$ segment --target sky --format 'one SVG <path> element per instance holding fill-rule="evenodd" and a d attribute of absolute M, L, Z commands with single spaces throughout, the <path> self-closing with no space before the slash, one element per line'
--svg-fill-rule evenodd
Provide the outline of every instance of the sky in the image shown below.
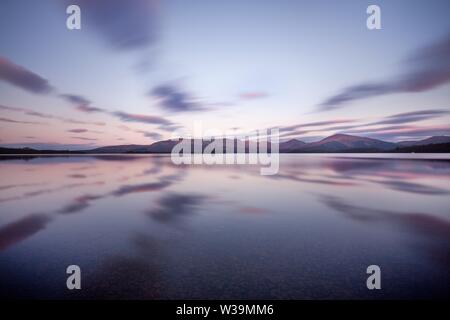
<path fill-rule="evenodd" d="M 446 0 L 371 0 L 314 1 L 288 0 L 127 0 L 1 0 L 0 5 L 0 145 L 61 149 L 83 149 L 89 147 L 124 144 L 147 144 L 191 132 L 194 125 L 200 123 L 205 130 L 249 132 L 269 128 L 279 128 L 281 138 L 314 141 L 336 133 L 344 133 L 392 141 L 417 140 L 436 135 L 450 135 L 450 2 Z M 68 30 L 66 7 L 75 3 L 81 8 L 81 30 Z M 381 30 L 368 30 L 366 8 L 373 3 L 381 8 Z"/>

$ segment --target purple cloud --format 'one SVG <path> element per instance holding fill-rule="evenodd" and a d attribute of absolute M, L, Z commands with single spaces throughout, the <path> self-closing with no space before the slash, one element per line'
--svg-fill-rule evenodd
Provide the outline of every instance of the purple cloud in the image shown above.
<path fill-rule="evenodd" d="M 89 141 L 96 141 L 99 139 L 93 138 L 82 137 L 76 136 L 72 136 L 71 138 L 80 140 Z"/>
<path fill-rule="evenodd" d="M 77 110 L 83 112 L 87 113 L 100 112 L 105 112 L 105 110 L 104 109 L 91 106 L 91 101 L 84 97 L 80 95 L 70 94 L 61 94 L 60 97 L 72 104 L 75 105 Z"/>
<path fill-rule="evenodd" d="M 27 111 L 23 110 L 26 115 L 34 116 L 36 117 L 48 119 L 54 119 L 54 116 L 47 114 L 42 113 L 33 111 Z"/>
<path fill-rule="evenodd" d="M 24 124 L 44 124 L 39 122 L 23 121 L 10 119 L 8 118 L 2 118 L 4 117 L 0 118 L 0 121 L 3 122 L 9 123 Z"/>
<path fill-rule="evenodd" d="M 174 124 L 170 121 L 164 118 L 159 116 L 147 115 L 137 114 L 133 114 L 118 111 L 111 114 L 126 122 L 136 122 L 150 124 L 171 125 Z"/>
<path fill-rule="evenodd" d="M 150 138 L 154 140 L 158 140 L 162 138 L 162 135 L 158 133 L 154 132 L 146 132 L 142 134 L 144 135 L 144 136 L 148 138 Z"/>
<path fill-rule="evenodd" d="M 306 123 L 293 125 L 279 128 L 279 132 L 283 132 L 295 130 L 299 128 L 304 128 L 320 126 L 334 125 L 338 124 L 349 123 L 356 121 L 352 119 L 340 119 L 336 120 L 321 121 Z"/>
<path fill-rule="evenodd" d="M 328 98 L 318 106 L 321 111 L 334 109 L 340 107 L 346 103 L 356 100 L 372 97 L 395 93 L 410 93 L 427 91 L 450 82 L 450 35 L 439 42 L 427 47 L 421 49 L 406 60 L 406 69 L 403 75 L 390 80 L 364 83 L 348 87 L 337 94 Z"/>
<path fill-rule="evenodd" d="M 67 101 L 75 105 L 88 105 L 92 102 L 82 96 L 78 95 L 70 94 L 61 94 L 60 96 L 66 100 Z"/>
<path fill-rule="evenodd" d="M 104 112 L 105 110 L 100 108 L 94 107 L 87 105 L 79 105 L 75 108 L 79 111 L 88 113 L 99 112 Z"/>
<path fill-rule="evenodd" d="M 158 9 L 159 5 L 159 1 L 153 0 L 131 0 L 127 1 L 119 0 L 77 0 L 73 1 L 67 1 L 67 3 L 80 5 L 83 11 L 84 19 L 86 28 L 92 28 L 110 45 L 115 49 L 120 50 L 127 50 L 144 49 L 150 47 L 156 41 Z"/>
<path fill-rule="evenodd" d="M 158 140 L 162 138 L 162 135 L 158 133 L 154 132 L 147 132 L 143 134 L 145 135 L 143 136 L 150 138 L 155 139 L 153 140 Z"/>
<path fill-rule="evenodd" d="M 382 120 L 374 122 L 369 125 L 390 124 L 400 124 L 407 123 L 416 122 L 433 118 L 448 114 L 450 113 L 450 110 L 436 109 L 430 110 L 424 110 L 412 112 L 404 113 L 397 114 L 386 117 Z"/>
<path fill-rule="evenodd" d="M 67 132 L 76 133 L 84 133 L 89 131 L 86 129 L 69 129 L 71 130 L 67 130 Z"/>
<path fill-rule="evenodd" d="M 146 137 L 151 138 L 155 140 L 158 140 L 162 138 L 162 135 L 156 132 L 150 132 L 142 130 L 135 130 L 136 133 L 140 133 L 144 135 Z"/>
<path fill-rule="evenodd" d="M 204 109 L 189 93 L 185 92 L 178 88 L 174 85 L 170 84 L 166 84 L 155 87 L 152 91 L 151 89 L 150 95 L 159 99 L 160 99 L 160 105 L 167 110 L 177 112 L 196 111 Z"/>
<path fill-rule="evenodd" d="M 17 65 L 3 57 L 0 57 L 0 80 L 2 80 L 20 88 L 33 93 L 44 94 L 51 92 L 53 89 L 47 80 L 21 66 Z"/>
<path fill-rule="evenodd" d="M 0 105 L 0 109 L 8 111 L 22 112 L 24 110 L 20 108 L 6 106 L 2 105 Z"/>

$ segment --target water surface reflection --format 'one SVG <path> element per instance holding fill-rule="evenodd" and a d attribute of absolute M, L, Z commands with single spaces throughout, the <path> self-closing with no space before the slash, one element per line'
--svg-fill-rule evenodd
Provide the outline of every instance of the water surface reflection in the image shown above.
<path fill-rule="evenodd" d="M 260 176 L 258 166 L 174 166 L 168 156 L 104 156 L 36 157 L 1 157 L 0 212 L 0 296 L 23 298 L 128 298 L 151 299 L 180 298 L 272 298 L 276 299 L 373 298 L 412 298 L 445 297 L 449 295 L 450 237 L 450 160 L 406 159 L 341 156 L 282 155 L 279 174 L 272 176 Z M 83 289 L 76 292 L 65 290 L 65 268 L 71 264 L 79 264 L 83 273 Z M 375 292 L 367 290 L 365 268 L 371 264 L 379 264 L 383 273 L 383 290 Z"/>

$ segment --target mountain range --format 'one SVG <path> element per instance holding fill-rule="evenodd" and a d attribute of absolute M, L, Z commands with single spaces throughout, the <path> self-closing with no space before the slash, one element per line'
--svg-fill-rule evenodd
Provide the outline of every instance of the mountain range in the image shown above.
<path fill-rule="evenodd" d="M 450 153 L 450 136 L 435 136 L 422 140 L 414 141 L 388 142 L 376 139 L 343 134 L 335 134 L 318 141 L 308 143 L 295 139 L 282 142 L 278 145 L 280 153 L 340 153 L 344 152 L 363 153 L 392 152 L 440 152 L 438 153 L 446 152 Z M 73 151 L 39 150 L 28 148 L 0 148 L 0 154 L 19 154 L 58 153 L 91 154 L 138 153 L 170 153 L 175 145 L 179 143 L 180 139 L 159 141 L 149 145 L 118 145 L 101 147 L 93 149 L 78 151 Z M 212 142 L 209 140 L 192 139 L 191 146 L 198 142 L 202 147 L 202 152 Z M 245 152 L 257 150 L 256 142 L 245 141 Z M 224 145 L 233 143 L 236 150 L 238 141 L 234 139 L 224 139 Z M 225 149 L 216 151 L 221 153 L 225 152 Z M 274 145 L 269 145 L 268 150 L 272 149 Z"/>

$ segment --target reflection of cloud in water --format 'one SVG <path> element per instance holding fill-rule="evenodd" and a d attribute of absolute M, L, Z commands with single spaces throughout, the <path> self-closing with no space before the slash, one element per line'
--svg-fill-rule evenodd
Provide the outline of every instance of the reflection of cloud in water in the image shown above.
<path fill-rule="evenodd" d="M 116 190 L 102 194 L 96 195 L 86 194 L 77 196 L 68 205 L 47 214 L 45 223 L 42 227 L 35 227 L 33 232 L 27 233 L 22 231 L 27 229 L 20 228 L 24 223 L 28 226 L 26 218 L 17 222 L 18 226 L 11 229 L 6 229 L 8 238 L 14 238 L 14 233 L 17 232 L 17 237 L 15 241 L 3 241 L 0 248 L 5 248 L 23 240 L 32 235 L 40 231 L 51 219 L 53 214 L 69 214 L 81 212 L 91 206 L 96 201 L 111 196 L 119 197 L 134 193 L 145 192 L 155 192 L 160 191 L 170 186 L 175 182 L 180 180 L 183 177 L 184 173 L 180 171 L 175 174 L 159 177 L 157 182 L 145 183 L 140 184 L 119 186 Z M 91 183 L 77 183 L 67 184 L 59 187 L 43 189 L 27 192 L 21 196 L 15 196 L 8 198 L 0 199 L 0 203 L 13 200 L 23 200 L 44 194 L 48 194 L 78 187 L 83 187 L 97 185 L 104 185 L 103 181 Z M 37 222 L 45 220 L 38 220 L 34 215 L 30 215 L 30 222 L 34 222 L 34 226 L 38 226 Z"/>
<path fill-rule="evenodd" d="M 298 170 L 297 165 L 288 163 L 280 169 L 280 173 L 274 176 L 269 176 L 266 178 L 275 179 L 286 179 L 294 181 L 319 184 L 342 186 L 362 185 L 364 183 L 374 183 L 393 190 L 424 195 L 441 195 L 450 194 L 449 190 L 416 182 L 409 182 L 404 180 L 439 179 L 450 176 L 450 167 L 447 161 L 439 160 L 383 159 L 337 158 L 325 158 L 317 163 L 306 162 L 303 171 Z M 323 169 L 329 169 L 331 172 Z"/>
<path fill-rule="evenodd" d="M 99 195 L 84 195 L 74 199 L 70 204 L 58 211 L 58 212 L 63 214 L 74 213 L 81 211 L 85 209 L 90 206 L 91 202 L 100 199 L 104 197 L 105 196 Z"/>
<path fill-rule="evenodd" d="M 76 298 L 97 299 L 118 299 L 130 297 L 134 299 L 156 299 L 160 297 L 164 288 L 160 283 L 159 277 L 161 273 L 159 263 L 162 254 L 158 240 L 146 234 L 138 233 L 133 237 L 131 242 L 136 250 L 136 254 L 129 253 L 128 255 L 122 254 L 110 256 L 104 259 L 95 273 L 84 276 L 84 281 L 87 285 L 81 290 L 77 294 Z"/>
<path fill-rule="evenodd" d="M 69 170 L 74 171 L 84 171 L 94 169 L 96 169 L 96 166 L 92 165 L 90 166 L 84 166 L 72 168 Z"/>
<path fill-rule="evenodd" d="M 118 197 L 134 193 L 147 192 L 152 192 L 161 190 L 165 188 L 166 188 L 172 184 L 172 182 L 167 180 L 163 180 L 156 182 L 139 184 L 129 185 L 125 185 L 120 187 L 112 193 L 114 196 Z"/>
<path fill-rule="evenodd" d="M 56 214 L 69 214 L 81 212 L 91 206 L 93 202 L 111 196 L 123 196 L 134 193 L 145 192 L 154 192 L 163 190 L 182 178 L 182 174 L 178 173 L 173 175 L 161 176 L 157 182 L 121 186 L 112 192 L 98 195 L 85 194 L 75 197 L 70 203 L 48 215 L 44 216 L 46 220 L 44 218 L 38 219 L 34 214 L 29 216 L 29 221 L 25 218 L 15 223 L 11 224 L 12 228 L 5 229 L 6 235 L 4 236 L 0 234 L 0 250 L 21 241 L 43 229 L 48 222 L 52 221 L 51 215 Z M 20 196 L 15 196 L 10 198 L 0 199 L 0 203 L 13 200 L 23 200 L 44 194 L 48 194 L 67 189 L 104 184 L 103 181 L 91 183 L 76 183 L 64 185 L 60 187 L 43 189 L 28 192 Z M 2 241 L 1 237 L 15 239 L 15 241 Z M 31 228 L 25 228 L 31 224 L 35 226 Z M 37 223 L 42 222 L 42 227 Z M 17 237 L 13 236 L 17 231 Z M 10 225 L 6 225 L 2 230 Z M 16 223 L 18 226 L 14 227 Z M 23 232 L 28 230 L 30 232 Z"/>
<path fill-rule="evenodd" d="M 169 193 L 160 198 L 157 202 L 157 207 L 147 212 L 149 216 L 157 221 L 166 223 L 167 222 L 175 222 L 181 217 L 193 214 L 205 200 L 207 196 L 199 194 L 173 193 Z"/>
<path fill-rule="evenodd" d="M 71 174 L 66 177 L 78 179 L 83 179 L 87 178 L 87 176 L 82 174 Z"/>
<path fill-rule="evenodd" d="M 239 208 L 239 211 L 243 213 L 252 214 L 263 214 L 269 212 L 269 210 L 263 208 L 253 207 L 243 207 Z"/>
<path fill-rule="evenodd" d="M 23 184 L 16 184 L 0 186 L 0 191 L 16 188 L 32 187 L 33 186 L 43 185 L 43 183 L 25 183 Z"/>
<path fill-rule="evenodd" d="M 39 196 L 44 194 L 48 194 L 60 192 L 64 190 L 82 187 L 103 185 L 105 183 L 102 181 L 95 181 L 97 182 L 87 183 L 77 183 L 67 184 L 59 187 L 53 188 L 41 189 L 27 192 L 20 196 L 12 196 L 14 197 L 0 199 L 0 203 L 15 200 L 26 200 L 33 197 Z M 38 185 L 43 185 L 41 184 L 35 184 Z"/>
<path fill-rule="evenodd" d="M 442 195 L 449 194 L 449 191 L 444 189 L 428 186 L 421 184 L 408 182 L 404 181 L 394 180 L 390 180 L 386 181 L 377 182 L 388 187 L 395 190 L 406 192 L 422 194 L 433 195 Z"/>
<path fill-rule="evenodd" d="M 112 192 L 112 195 L 118 197 L 134 193 L 147 192 L 153 192 L 162 190 L 170 186 L 181 179 L 183 175 L 181 172 L 171 175 L 162 176 L 157 179 L 160 181 L 154 182 L 137 184 L 120 186 L 119 188 Z"/>
<path fill-rule="evenodd" d="M 395 178 L 395 177 L 408 178 L 450 176 L 450 170 L 449 161 L 445 160 L 415 159 L 383 159 L 353 158 L 349 157 L 347 158 L 339 158 L 327 159 L 327 161 L 323 161 L 321 166 L 330 169 L 335 172 L 342 174 L 348 177 L 355 178 L 358 176 L 371 176 Z"/>
<path fill-rule="evenodd" d="M 289 174 L 285 174 L 279 173 L 279 174 L 272 176 L 265 176 L 267 177 L 274 180 L 279 179 L 284 179 L 299 182 L 307 183 L 320 184 L 336 186 L 354 186 L 358 184 L 356 182 L 348 181 L 338 181 L 339 177 L 336 177 L 336 179 L 330 179 L 306 178 L 293 173 Z"/>
<path fill-rule="evenodd" d="M 431 255 L 446 265 L 450 265 L 450 257 L 448 253 L 450 252 L 450 222 L 444 219 L 427 213 L 409 212 L 399 212 L 383 209 L 376 209 L 354 205 L 340 198 L 332 196 L 322 195 L 318 198 L 322 203 L 334 210 L 342 213 L 344 216 L 356 221 L 368 223 L 376 222 L 396 225 L 414 234 L 419 233 L 425 237 L 426 245 L 425 250 L 428 255 Z"/>
<path fill-rule="evenodd" d="M 35 234 L 46 227 L 47 224 L 51 221 L 51 217 L 45 214 L 33 214 L 14 222 L 10 223 L 0 228 L 0 251 L 5 249 L 10 246 L 15 244 Z"/>

